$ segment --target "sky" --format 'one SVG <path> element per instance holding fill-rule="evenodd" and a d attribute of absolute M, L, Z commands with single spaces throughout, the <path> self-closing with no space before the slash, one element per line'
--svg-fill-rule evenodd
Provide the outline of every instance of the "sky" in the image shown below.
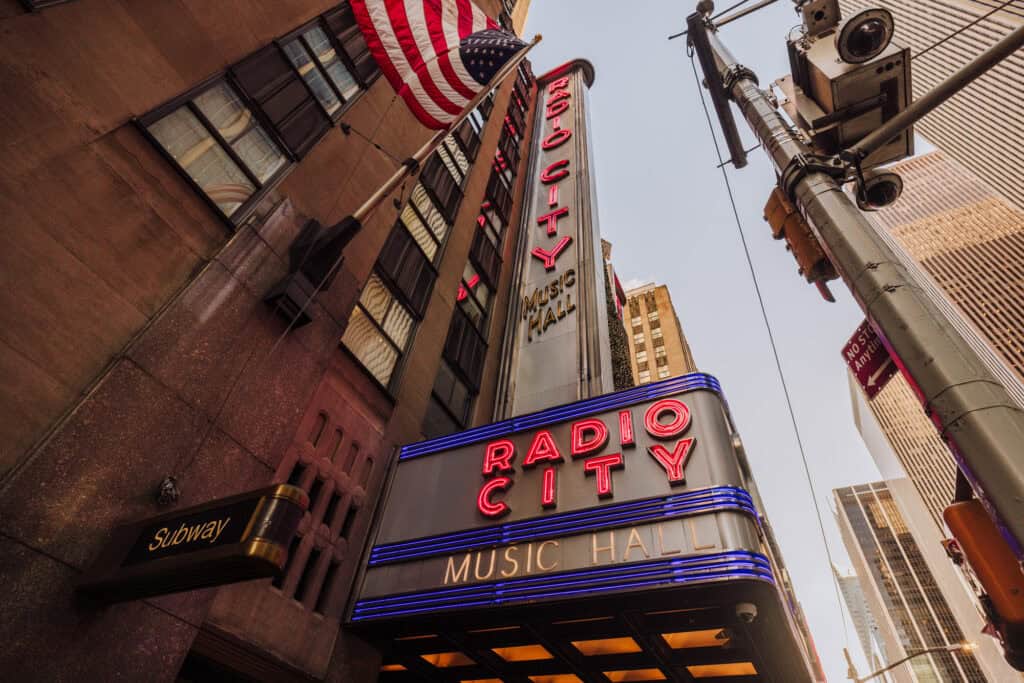
<path fill-rule="evenodd" d="M 828 678 L 835 682 L 847 677 L 842 648 L 849 647 L 862 674 L 867 670 L 851 623 L 845 629 L 803 465 L 755 291 L 699 97 L 684 38 L 669 41 L 666 36 L 685 29 L 685 17 L 696 3 L 673 0 L 532 0 L 524 36 L 544 35 L 530 57 L 537 75 L 572 58 L 588 58 L 596 72 L 590 103 L 601 234 L 613 244 L 612 261 L 622 282 L 666 284 L 699 368 L 719 378 L 747 453 Z M 840 350 L 864 316 L 840 281 L 831 283 L 837 302 L 829 304 L 797 272 L 796 263 L 781 242 L 774 241 L 761 213 L 775 182 L 774 171 L 761 149 L 750 153 L 748 167 L 728 172 L 792 401 L 833 560 L 842 571 L 851 567 L 833 517 L 831 492 L 834 488 L 881 479 L 853 423 L 850 392 Z M 720 36 L 738 60 L 756 72 L 763 87 L 788 71 L 784 36 L 799 20 L 790 2 L 779 2 L 722 29 Z M 734 106 L 737 123 L 749 149 L 756 143 Z"/>

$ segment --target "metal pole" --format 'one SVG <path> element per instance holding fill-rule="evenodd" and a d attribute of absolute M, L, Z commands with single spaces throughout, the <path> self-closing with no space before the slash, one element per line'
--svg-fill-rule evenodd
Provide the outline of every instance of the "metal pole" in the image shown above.
<path fill-rule="evenodd" d="M 863 159 L 885 144 L 899 133 L 926 115 L 949 98 L 1024 45 L 1024 26 L 1023 24 L 973 60 L 946 80 L 846 151 L 843 156 L 858 160 Z"/>
<path fill-rule="evenodd" d="M 1002 386 L 926 295 L 914 282 L 896 256 L 831 175 L 800 164 L 810 151 L 789 127 L 748 70 L 739 66 L 713 33 L 708 34 L 719 77 L 729 76 L 730 93 L 768 154 L 792 196 L 867 317 L 921 399 L 925 409 L 950 446 L 959 465 L 1019 558 L 1024 555 L 1024 415 Z"/>
<path fill-rule="evenodd" d="M 928 648 L 914 652 L 882 668 L 863 677 L 852 677 L 853 683 L 862 683 L 883 674 L 908 661 L 919 656 L 937 652 L 945 651 L 950 653 L 968 649 L 965 643 L 957 643 L 943 646 L 937 646 Z"/>
<path fill-rule="evenodd" d="M 738 169 L 747 166 L 747 159 L 741 138 L 739 136 L 726 93 L 720 81 L 713 78 L 706 78 L 706 86 L 720 123 L 733 166 Z M 687 16 L 688 31 L 688 40 L 695 51 L 705 75 L 717 72 L 707 42 L 710 33 L 705 29 L 705 17 L 699 11 Z"/>

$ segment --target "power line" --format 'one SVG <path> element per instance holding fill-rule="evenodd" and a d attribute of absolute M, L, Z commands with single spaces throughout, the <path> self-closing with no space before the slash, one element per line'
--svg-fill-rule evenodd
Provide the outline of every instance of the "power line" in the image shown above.
<path fill-rule="evenodd" d="M 845 644 L 849 648 L 849 636 L 846 621 L 846 612 L 834 570 L 835 565 L 829 546 L 821 512 L 815 493 L 813 481 L 801 437 L 773 333 L 769 320 L 750 252 L 742 227 L 731 185 L 714 129 L 711 117 L 703 93 L 701 83 L 694 60 L 694 54 L 692 46 L 688 51 L 697 89 L 715 149 L 740 238 L 770 344 L 792 425 L 819 526 L 819 530 L 829 564 L 829 574 L 832 578 L 837 603 L 842 618 Z"/>
<path fill-rule="evenodd" d="M 985 14 L 978 17 L 964 26 L 935 42 L 920 52 L 911 56 L 911 60 L 918 58 L 963 32 L 991 16 L 1014 2 L 1016 0 L 1007 0 L 1000 5 L 994 8 Z"/>

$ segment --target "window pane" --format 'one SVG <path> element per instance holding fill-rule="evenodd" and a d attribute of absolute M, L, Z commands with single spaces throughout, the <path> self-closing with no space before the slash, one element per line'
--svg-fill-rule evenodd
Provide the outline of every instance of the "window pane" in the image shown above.
<path fill-rule="evenodd" d="M 373 324 L 365 315 L 360 308 L 356 307 L 353 311 L 341 342 L 351 351 L 362 364 L 382 385 L 387 386 L 390 380 L 399 356 L 397 351 L 388 343 Z"/>
<path fill-rule="evenodd" d="M 393 301 L 386 317 L 382 323 L 382 326 L 388 335 L 400 348 L 404 349 L 407 343 L 413 327 L 413 319 L 405 307 L 396 301 Z"/>
<path fill-rule="evenodd" d="M 438 242 L 444 242 L 450 227 L 447 222 L 430 198 L 422 184 L 417 184 L 412 193 L 411 201 L 416 207 L 424 218 L 428 227 Z"/>
<path fill-rule="evenodd" d="M 359 89 L 358 83 L 341 61 L 326 34 L 318 25 L 306 31 L 303 35 L 312 50 L 314 55 L 327 72 L 335 85 L 345 98 L 349 99 L 357 93 Z"/>
<path fill-rule="evenodd" d="M 432 235 L 430 230 L 412 207 L 411 203 L 406 205 L 401 215 L 400 220 L 423 251 L 432 262 L 438 250 L 438 246 Z"/>
<path fill-rule="evenodd" d="M 232 147 L 248 168 L 261 182 L 265 182 L 287 163 L 285 158 L 255 120 L 251 111 L 246 108 L 226 84 L 220 83 L 195 98 L 194 102 L 203 114 L 217 129 L 220 134 Z"/>
<path fill-rule="evenodd" d="M 360 297 L 360 302 L 367 311 L 378 323 L 383 324 L 387 312 L 393 298 L 390 292 L 384 284 L 376 274 L 371 275 Z"/>
<path fill-rule="evenodd" d="M 299 40 L 294 40 L 282 46 L 289 60 L 296 68 L 299 73 L 310 87 L 317 99 L 330 115 L 340 109 L 341 102 L 326 80 L 310 58 L 305 48 Z"/>
<path fill-rule="evenodd" d="M 185 106 L 149 126 L 148 130 L 182 168 L 218 206 L 227 216 L 231 216 L 254 192 L 255 188 L 245 175 L 220 146 L 194 114 Z"/>

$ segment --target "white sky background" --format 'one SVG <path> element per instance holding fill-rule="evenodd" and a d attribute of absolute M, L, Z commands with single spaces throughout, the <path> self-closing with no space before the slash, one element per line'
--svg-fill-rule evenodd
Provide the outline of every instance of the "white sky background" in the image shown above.
<path fill-rule="evenodd" d="M 683 29 L 696 0 L 533 0 L 525 34 L 543 33 L 544 38 L 530 56 L 538 74 L 575 57 L 587 58 L 595 65 L 596 79 L 590 93 L 600 222 L 603 236 L 613 243 L 612 261 L 622 281 L 667 283 L 699 368 L 720 378 L 757 479 L 829 680 L 843 680 L 847 672 L 841 649 L 848 644 L 862 674 L 867 672 L 852 625 L 847 642 L 806 478 L 758 304 L 686 52 L 685 38 L 668 41 L 667 36 Z M 747 168 L 728 171 L 790 390 L 834 560 L 841 569 L 851 567 L 832 515 L 831 489 L 881 478 L 853 424 L 848 386 L 840 349 L 864 317 L 840 281 L 831 283 L 838 302 L 830 305 L 796 273 L 796 263 L 781 243 L 773 240 L 761 212 L 774 183 L 774 173 L 762 149 L 750 153 Z M 780 2 L 722 29 L 722 38 L 740 62 L 756 71 L 763 86 L 788 71 L 784 36 L 799 20 L 790 2 Z M 738 125 L 749 149 L 754 140 L 734 107 Z"/>

